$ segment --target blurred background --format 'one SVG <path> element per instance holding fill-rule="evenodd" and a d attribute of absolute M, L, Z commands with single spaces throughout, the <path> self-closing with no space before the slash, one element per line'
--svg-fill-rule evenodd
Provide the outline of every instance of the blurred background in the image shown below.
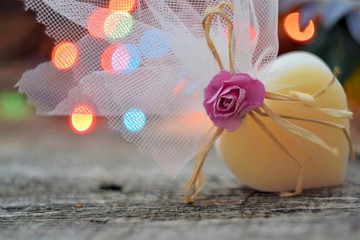
<path fill-rule="evenodd" d="M 280 54 L 297 50 L 303 50 L 311 52 L 322 58 L 330 67 L 341 66 L 342 73 L 339 78 L 347 94 L 350 108 L 355 114 L 352 124 L 352 137 L 357 150 L 360 151 L 360 96 L 360 0 L 279 0 L 280 4 L 279 28 Z M 36 67 L 39 63 L 49 60 L 54 47 L 54 41 L 45 35 L 43 26 L 36 22 L 34 13 L 30 11 L 25 12 L 22 1 L 17 0 L 0 0 L 0 132 L 6 128 L 20 125 L 35 118 L 34 111 L 27 103 L 25 97 L 17 93 L 14 87 L 24 71 Z M 60 118 L 53 118 L 55 122 L 74 134 L 91 134 L 91 131 L 104 127 L 103 120 L 94 121 L 95 117 L 91 115 L 90 109 L 79 109 L 79 115 L 86 115 L 85 126 L 76 122 L 77 118 L 84 121 L 84 117 Z M 130 0 L 126 2 L 137 2 Z"/>

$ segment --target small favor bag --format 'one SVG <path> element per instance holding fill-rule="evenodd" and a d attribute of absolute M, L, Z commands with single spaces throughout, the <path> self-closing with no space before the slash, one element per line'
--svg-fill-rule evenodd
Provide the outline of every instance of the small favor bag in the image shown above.
<path fill-rule="evenodd" d="M 155 0 L 124 1 L 108 0 L 25 0 L 25 7 L 36 12 L 38 21 L 46 26 L 46 33 L 57 42 L 52 55 L 52 61 L 41 64 L 36 68 L 25 73 L 18 84 L 19 91 L 26 94 L 30 103 L 37 107 L 38 115 L 71 115 L 75 109 L 90 109 L 94 114 L 107 117 L 111 128 L 121 133 L 124 138 L 138 145 L 139 150 L 149 154 L 170 176 L 175 176 L 187 162 L 196 157 L 195 168 L 185 190 L 185 202 L 192 203 L 199 194 L 204 181 L 201 169 L 207 154 L 214 142 L 218 139 L 217 149 L 229 167 L 242 182 L 258 190 L 281 192 L 283 197 L 300 194 L 303 188 L 321 187 L 340 184 L 343 180 L 348 155 L 351 145 L 348 134 L 348 120 L 352 115 L 347 109 L 346 97 L 336 78 L 338 70 L 333 73 L 315 56 L 305 53 L 292 53 L 277 59 L 278 47 L 277 33 L 278 13 L 278 0 L 195 1 Z"/>

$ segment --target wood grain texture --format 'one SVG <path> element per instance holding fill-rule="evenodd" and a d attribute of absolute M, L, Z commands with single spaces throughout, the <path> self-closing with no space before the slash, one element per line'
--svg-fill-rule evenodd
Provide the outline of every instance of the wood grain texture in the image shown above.
<path fill-rule="evenodd" d="M 212 151 L 205 164 L 206 185 L 201 196 L 194 205 L 183 204 L 183 187 L 191 171 L 191 164 L 174 180 L 164 175 L 160 168 L 154 164 L 150 158 L 138 152 L 134 146 L 126 142 L 117 134 L 108 130 L 105 121 L 100 120 L 98 127 L 92 134 L 84 136 L 73 135 L 68 128 L 66 119 L 58 118 L 33 118 L 21 124 L 0 123 L 0 239 L 167 239 L 171 238 L 206 239 L 331 239 L 360 239 L 360 160 L 350 162 L 346 181 L 343 186 L 305 191 L 301 196 L 292 198 L 281 198 L 274 194 L 257 192 L 241 186 Z"/>
<path fill-rule="evenodd" d="M 84 240 L 89 239 L 154 239 L 158 240 L 187 239 L 291 239 L 297 240 L 360 239 L 360 161 L 350 163 L 346 181 L 343 186 L 308 191 L 296 198 L 280 198 L 274 194 L 261 193 L 242 187 L 212 152 L 205 164 L 205 168 L 207 181 L 203 193 L 194 205 L 184 205 L 182 196 L 183 188 L 192 168 L 191 163 L 175 181 L 169 178 L 146 156 L 139 153 L 134 146 L 122 140 L 119 135 L 109 131 L 104 121 L 100 121 L 95 132 L 87 136 L 77 136 L 71 133 L 67 126 L 67 120 L 59 118 L 34 118 L 26 122 L 16 123 L 0 122 L 0 240 L 19 239 L 29 240 L 50 239 Z M 36 22 L 32 13 L 23 13 L 21 1 L 1 0 L 0 5 L 0 57 L 0 89 L 11 89 L 24 71 L 47 59 L 53 43 L 43 34 L 44 28 Z M 360 131 L 355 131 L 354 139 L 360 139 Z M 353 128 L 358 130 L 359 120 L 355 120 Z M 355 146 L 360 149 L 359 140 Z"/>

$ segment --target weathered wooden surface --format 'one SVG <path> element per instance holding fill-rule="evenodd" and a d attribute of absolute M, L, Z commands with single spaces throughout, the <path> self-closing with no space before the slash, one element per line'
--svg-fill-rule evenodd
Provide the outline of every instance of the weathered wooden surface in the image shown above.
<path fill-rule="evenodd" d="M 170 179 L 146 156 L 139 153 L 134 146 L 122 140 L 120 136 L 108 130 L 104 121 L 100 121 L 98 128 L 94 133 L 86 136 L 78 136 L 71 133 L 68 129 L 66 120 L 57 118 L 34 118 L 22 124 L 0 123 L 0 239 L 172 239 L 203 239 L 360 239 L 360 161 L 350 163 L 347 179 L 343 186 L 316 190 L 305 191 L 303 195 L 293 198 L 279 198 L 276 194 L 262 193 L 242 187 L 218 159 L 214 152 L 210 154 L 205 167 L 207 181 L 201 197 L 194 205 L 184 205 L 182 196 L 183 186 L 191 171 L 191 163 L 176 180 Z"/>
<path fill-rule="evenodd" d="M 0 122 L 0 240 L 19 239 L 33 240 L 46 239 L 69 239 L 73 240 L 92 239 L 154 239 L 158 240 L 187 239 L 324 239 L 360 239 L 360 161 L 350 163 L 347 179 L 343 186 L 318 190 L 305 191 L 303 195 L 295 198 L 280 198 L 274 194 L 261 193 L 242 187 L 221 162 L 211 152 L 205 167 L 207 181 L 201 197 L 194 205 L 184 205 L 182 193 L 184 184 L 191 172 L 191 163 L 176 180 L 170 179 L 146 156 L 139 153 L 134 146 L 122 140 L 120 136 L 107 130 L 106 123 L 100 120 L 102 126 L 93 134 L 86 136 L 76 136 L 68 130 L 66 120 L 57 118 L 34 118 L 24 123 L 10 123 Z M 43 30 L 30 13 L 23 13 L 21 1 L 11 0 L 0 0 L 0 89 L 11 89 L 26 68 L 30 68 L 46 59 L 52 45 L 51 40 L 40 34 Z M 355 143 L 360 150 L 360 137 Z M 357 125 L 356 136 L 360 136 L 360 131 Z"/>

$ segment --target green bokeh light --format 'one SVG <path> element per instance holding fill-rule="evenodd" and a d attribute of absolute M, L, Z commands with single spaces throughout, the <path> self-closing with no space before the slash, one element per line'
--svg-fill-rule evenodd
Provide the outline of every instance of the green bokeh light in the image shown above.
<path fill-rule="evenodd" d="M 15 91 L 2 91 L 4 92 L 0 92 L 0 120 L 11 121 L 19 121 L 23 120 L 29 116 L 30 112 L 30 108 L 28 104 L 24 95 L 20 94 Z"/>
<path fill-rule="evenodd" d="M 104 32 L 107 37 L 111 40 L 119 40 L 129 35 L 133 28 L 134 21 L 132 15 L 128 13 L 124 12 L 114 12 L 108 16 L 105 21 L 104 26 Z"/>

